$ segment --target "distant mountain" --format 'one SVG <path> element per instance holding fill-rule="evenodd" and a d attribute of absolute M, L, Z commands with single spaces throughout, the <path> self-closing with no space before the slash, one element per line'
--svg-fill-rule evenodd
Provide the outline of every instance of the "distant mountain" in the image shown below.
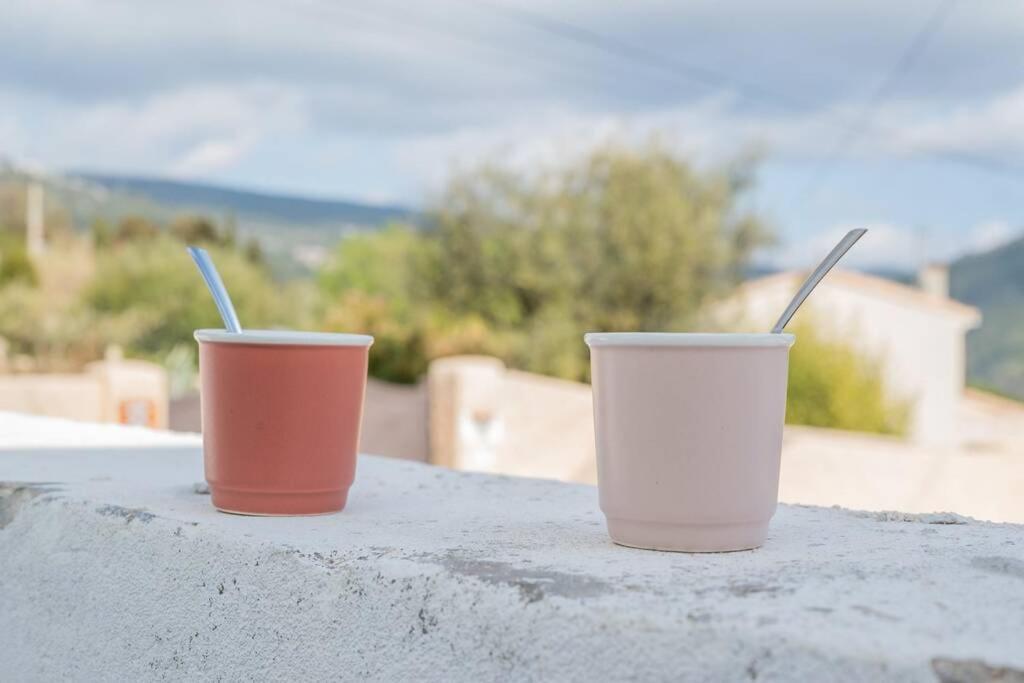
<path fill-rule="evenodd" d="M 22 168 L 0 157 L 0 184 L 38 182 L 45 188 L 47 206 L 59 206 L 78 230 L 88 230 L 97 219 L 114 225 L 127 216 L 140 215 L 165 225 L 181 214 L 199 214 L 224 224 L 231 222 L 241 238 L 257 238 L 274 271 L 284 277 L 303 274 L 316 269 L 340 238 L 353 231 L 376 229 L 395 221 L 419 223 L 422 216 L 410 208 L 396 205 L 375 205 L 350 201 L 308 198 L 230 188 L 214 185 L 135 176 L 116 176 L 85 171 L 61 174 Z"/>
<path fill-rule="evenodd" d="M 916 286 L 917 275 L 913 271 L 893 268 L 867 268 L 858 270 L 862 272 L 909 286 Z M 752 280 L 782 272 L 788 269 L 773 265 L 761 263 L 755 263 L 748 266 L 743 273 L 744 280 Z M 805 270 L 810 271 L 810 266 Z"/>
<path fill-rule="evenodd" d="M 966 256 L 951 264 L 951 293 L 954 298 L 977 307 L 983 312 L 982 327 L 968 335 L 968 377 L 972 383 L 1024 400 L 1024 236 L 989 252 Z"/>
<path fill-rule="evenodd" d="M 240 218 L 251 218 L 263 221 L 307 225 L 325 224 L 375 227 L 389 222 L 413 220 L 416 213 L 405 207 L 395 205 L 381 206 L 338 200 L 316 199 L 235 189 L 213 185 L 145 177 L 119 176 L 88 172 L 76 172 L 69 174 L 112 191 L 142 197 L 156 203 L 178 208 L 234 214 Z"/>

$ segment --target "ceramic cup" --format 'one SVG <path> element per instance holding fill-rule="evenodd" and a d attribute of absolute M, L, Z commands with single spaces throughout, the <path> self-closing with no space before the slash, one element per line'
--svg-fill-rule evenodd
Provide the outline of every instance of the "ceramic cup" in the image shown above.
<path fill-rule="evenodd" d="M 249 330 L 239 334 L 213 329 L 195 331 L 199 349 L 205 475 L 215 507 L 226 512 L 257 515 L 291 515 L 322 514 L 343 509 L 354 477 L 367 373 L 369 348 L 374 338 L 365 335 Z"/>
<path fill-rule="evenodd" d="M 618 544 L 647 549 L 694 552 L 735 551 L 761 546 L 777 504 L 782 434 L 786 399 L 789 349 L 795 338 L 788 334 L 591 333 L 585 336 L 591 355 L 600 506 L 606 517 L 610 537 Z"/>

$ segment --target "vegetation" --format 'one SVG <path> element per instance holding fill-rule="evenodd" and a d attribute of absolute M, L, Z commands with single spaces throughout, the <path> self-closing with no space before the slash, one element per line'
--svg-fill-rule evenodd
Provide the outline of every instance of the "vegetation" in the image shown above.
<path fill-rule="evenodd" d="M 97 274 L 83 291 L 82 302 L 90 312 L 119 333 L 117 341 L 148 357 L 161 357 L 181 342 L 189 342 L 195 329 L 205 327 L 222 327 L 221 322 L 206 290 L 181 242 L 163 235 L 155 240 L 123 244 L 100 253 L 97 258 Z M 295 323 L 294 309 L 260 268 L 250 263 L 242 253 L 207 244 L 224 279 L 231 284 L 232 299 L 241 319 L 250 327 L 285 326 Z"/>
<path fill-rule="evenodd" d="M 97 358 L 107 343 L 121 343 L 128 353 L 165 363 L 176 387 L 187 386 L 194 363 L 193 329 L 221 325 L 217 313 L 182 244 L 201 243 L 211 250 L 246 327 L 287 327 L 371 333 L 375 336 L 370 374 L 395 382 L 419 382 L 433 358 L 462 352 L 500 356 L 509 366 L 569 379 L 588 380 L 590 360 L 581 336 L 588 330 L 696 330 L 709 301 L 730 292 L 743 275 L 754 250 L 772 237 L 760 220 L 739 207 L 749 177 L 740 169 L 699 172 L 668 151 L 654 146 L 642 149 L 601 148 L 573 165 L 529 175 L 491 164 L 454 177 L 429 210 L 425 229 L 396 224 L 377 232 L 354 233 L 341 240 L 314 280 L 276 281 L 265 264 L 259 242 L 240 243 L 230 220 L 222 226 L 204 216 L 180 216 L 162 225 L 142 215 L 129 215 L 116 222 L 94 221 L 90 240 L 68 240 L 36 265 L 0 243 L 0 332 L 14 352 L 34 355 L 41 367 L 53 368 Z M 887 397 L 878 367 L 842 345 L 820 338 L 803 328 L 792 358 L 789 412 L 791 422 L 893 433 L 904 427 L 906 408 Z"/>
<path fill-rule="evenodd" d="M 422 233 L 400 228 L 343 242 L 320 280 L 329 296 L 344 288 L 361 294 L 348 305 L 372 305 L 374 313 L 363 319 L 380 341 L 374 352 L 383 366 L 403 368 L 393 379 L 407 380 L 434 355 L 454 351 L 493 352 L 515 367 L 582 381 L 589 376 L 589 362 L 581 334 L 587 330 L 654 330 L 691 328 L 706 300 L 735 286 L 753 250 L 768 240 L 768 233 L 757 219 L 738 210 L 737 199 L 744 186 L 744 177 L 726 172 L 698 174 L 684 162 L 658 147 L 644 150 L 599 149 L 577 165 L 532 176 L 489 165 L 455 177 L 429 214 L 432 228 Z M 422 356 L 402 362 L 382 358 L 391 351 Z M 402 320 L 401 330 L 394 330 L 394 320 Z"/>
<path fill-rule="evenodd" d="M 284 285 L 274 282 L 259 257 L 254 259 L 252 247 L 238 248 L 232 235 L 203 217 L 182 216 L 165 228 L 141 216 L 128 216 L 114 227 L 102 220 L 94 221 L 89 241 L 67 235 L 51 240 L 45 258 L 37 259 L 37 266 L 26 255 L 12 262 L 10 255 L 24 254 L 23 238 L 10 231 L 0 231 L 0 245 L 12 243 L 22 251 L 0 247 L 0 334 L 7 342 L 9 352 L 32 357 L 37 368 L 47 370 L 70 369 L 101 356 L 108 343 L 122 344 L 131 355 L 159 361 L 182 371 L 194 366 L 193 330 L 199 327 L 220 327 L 220 320 L 184 248 L 184 243 L 201 243 L 211 250 L 225 278 L 230 282 L 234 300 L 241 317 L 250 326 L 311 326 L 314 290 L 307 282 Z"/>
<path fill-rule="evenodd" d="M 910 413 L 910 403 L 890 395 L 887 391 L 881 369 L 872 359 L 860 355 L 848 345 L 836 340 L 824 337 L 816 326 L 804 316 L 797 324 L 790 327 L 798 341 L 791 350 L 787 410 L 787 421 L 796 424 L 887 434 L 902 434 L 906 432 Z"/>
<path fill-rule="evenodd" d="M 1024 241 L 1023 236 L 988 252 L 965 256 L 951 266 L 951 291 L 956 299 L 978 307 L 982 313 L 985 324 L 968 334 L 968 374 L 972 385 L 996 391 L 1008 397 L 1024 400 L 1024 314 Z"/>
<path fill-rule="evenodd" d="M 36 285 L 38 279 L 36 271 L 28 255 L 24 239 L 9 231 L 1 231 L 0 236 L 0 287 L 14 283 L 21 283 L 29 285 Z"/>

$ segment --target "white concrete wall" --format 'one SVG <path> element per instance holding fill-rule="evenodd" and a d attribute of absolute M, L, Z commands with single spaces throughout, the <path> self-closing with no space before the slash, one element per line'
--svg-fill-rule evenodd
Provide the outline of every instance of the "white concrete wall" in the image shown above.
<path fill-rule="evenodd" d="M 550 680 L 555 681 L 1010 681 L 1024 677 L 1024 591 L 1024 527 L 980 523 L 950 515 L 874 514 L 827 508 L 781 506 L 764 547 L 756 551 L 697 555 L 651 552 L 615 546 L 607 537 L 593 487 L 459 472 L 362 455 L 348 507 L 338 515 L 268 519 L 220 514 L 193 488 L 203 475 L 199 438 L 171 447 L 45 450 L 46 432 L 67 432 L 68 423 L 39 424 L 37 449 L 0 451 L 0 677 L 13 681 L 307 680 L 438 681 Z M 88 434 L 121 428 L 90 424 Z"/>
<path fill-rule="evenodd" d="M 431 364 L 428 375 L 431 446 L 430 462 L 462 470 L 550 478 L 565 481 L 593 481 L 595 475 L 592 401 L 589 386 L 567 381 L 506 369 L 498 359 L 468 356 L 439 359 Z"/>
<path fill-rule="evenodd" d="M 822 505 L 838 504 L 859 509 L 877 510 L 896 509 L 914 512 L 953 511 L 982 519 L 1024 523 L 1024 408 L 1009 404 L 992 407 L 976 398 L 971 404 L 973 429 L 984 429 L 986 425 L 999 425 L 1002 431 L 988 430 L 990 438 L 1007 437 L 1003 440 L 939 446 L 837 430 L 787 426 L 783 445 L 780 498 L 783 502 Z M 596 484 L 591 387 L 517 371 L 505 371 L 497 360 L 454 357 L 431 369 L 432 462 L 458 469 Z M 473 416 L 486 416 L 486 425 L 465 431 Z M 462 420 L 463 430 L 458 429 L 455 419 Z"/>
<path fill-rule="evenodd" d="M 991 521 L 1024 523 L 1024 441 L 1015 448 L 990 449 L 942 448 L 925 446 L 885 437 L 804 427 L 789 426 L 785 429 L 779 499 L 790 504 L 837 505 L 877 511 L 894 509 L 917 513 L 949 511 Z"/>

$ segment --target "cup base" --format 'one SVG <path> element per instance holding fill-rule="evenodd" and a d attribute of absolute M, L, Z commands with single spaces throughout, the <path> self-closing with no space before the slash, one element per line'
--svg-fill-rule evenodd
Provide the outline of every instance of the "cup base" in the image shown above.
<path fill-rule="evenodd" d="M 328 514 L 340 511 L 346 506 L 348 490 L 308 493 L 286 493 L 231 490 L 210 486 L 211 502 L 216 509 L 226 513 L 253 516 L 303 516 Z"/>
<path fill-rule="evenodd" d="M 619 545 L 646 550 L 699 553 L 728 552 L 749 550 L 762 546 L 766 538 L 769 521 L 741 524 L 711 524 L 701 525 L 652 522 L 607 518 L 608 532 L 613 541 Z"/>

